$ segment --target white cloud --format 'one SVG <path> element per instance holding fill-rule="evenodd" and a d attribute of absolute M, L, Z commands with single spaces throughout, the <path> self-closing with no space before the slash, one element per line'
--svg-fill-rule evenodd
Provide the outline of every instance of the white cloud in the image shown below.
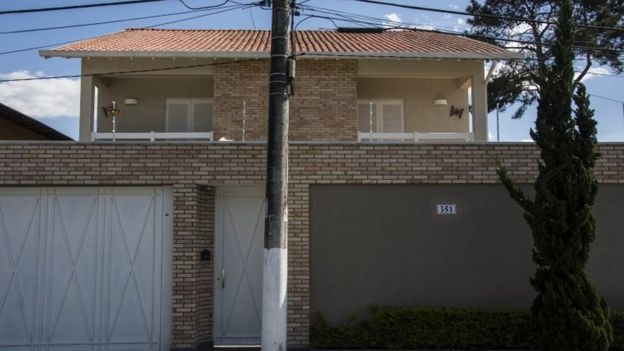
<path fill-rule="evenodd" d="M 412 27 L 415 28 L 425 30 L 435 30 L 438 28 L 433 25 L 417 25 Z"/>
<path fill-rule="evenodd" d="M 464 19 L 460 18 L 458 19 L 457 20 L 457 24 L 460 25 L 464 25 L 466 23 Z"/>
<path fill-rule="evenodd" d="M 75 117 L 79 117 L 80 91 L 80 79 L 75 79 L 62 78 L 60 79 L 42 80 L 0 83 L 0 102 L 9 106 L 27 115 L 38 118 Z M 46 76 L 43 72 L 16 71 L 5 74 L 0 74 L 0 79 L 15 79 L 32 78 Z"/>
<path fill-rule="evenodd" d="M 386 19 L 389 21 L 393 22 L 397 22 L 399 23 L 403 21 L 399 14 L 395 13 L 391 13 L 389 14 L 385 14 L 384 17 Z"/>

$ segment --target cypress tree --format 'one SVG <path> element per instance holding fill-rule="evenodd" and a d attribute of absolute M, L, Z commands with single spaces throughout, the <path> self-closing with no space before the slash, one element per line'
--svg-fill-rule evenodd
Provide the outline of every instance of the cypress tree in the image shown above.
<path fill-rule="evenodd" d="M 556 42 L 553 48 L 554 61 L 545 76 L 535 77 L 540 87 L 538 113 L 535 128 L 531 130 L 531 136 L 540 149 L 540 159 L 538 163 L 538 175 L 535 182 L 535 198 L 528 199 L 510 177 L 502 164 L 498 169 L 499 178 L 513 198 L 523 209 L 534 239 L 533 258 L 538 267 L 530 282 L 538 294 L 531 308 L 534 323 L 540 334 L 541 347 L 543 351 L 607 350 L 613 338 L 609 318 L 609 311 L 604 301 L 596 292 L 585 271 L 591 244 L 595 237 L 595 221 L 591 211 L 598 189 L 594 173 L 595 162 L 599 156 L 595 150 L 596 142 L 596 125 L 585 88 L 581 83 L 577 85 L 575 94 L 573 62 L 573 8 L 571 0 L 559 1 L 559 18 L 556 33 Z M 576 106 L 573 117 L 572 105 L 573 101 Z"/>

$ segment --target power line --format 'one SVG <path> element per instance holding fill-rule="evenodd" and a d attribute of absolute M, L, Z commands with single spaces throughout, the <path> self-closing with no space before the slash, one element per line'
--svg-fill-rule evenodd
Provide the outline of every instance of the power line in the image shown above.
<path fill-rule="evenodd" d="M 384 25 L 389 29 L 416 30 L 425 31 L 427 30 L 410 27 L 406 27 L 405 23 L 392 21 L 393 20 L 383 19 L 341 11 L 318 7 L 306 6 L 301 9 L 306 9 L 327 14 L 334 14 L 342 17 L 342 18 L 323 16 L 309 15 L 298 23 L 297 27 L 303 22 L 313 17 L 330 20 L 336 27 L 338 27 L 334 20 L 343 21 L 368 25 L 376 25 L 378 28 L 380 24 Z M 606 76 L 614 78 L 624 78 L 624 76 L 614 74 L 610 74 L 595 72 L 588 72 L 591 74 Z M 457 32 L 443 31 L 437 31 L 429 30 L 431 31 L 445 34 L 461 36 L 466 36 L 465 34 Z M 356 18 L 362 18 L 375 21 L 381 23 L 374 23 L 369 21 L 359 20 Z M 583 47 L 577 46 L 577 48 L 581 48 L 587 50 L 595 48 L 590 47 Z M 496 40 L 502 38 L 486 37 L 481 38 Z M 393 27 L 388 27 L 387 24 L 397 24 Z M 527 44 L 538 44 L 531 42 L 524 42 Z M 551 43 L 542 43 L 545 45 L 554 45 Z M 610 50 L 615 50 L 611 48 L 608 48 Z M 606 48 L 600 48 L 603 49 L 608 49 Z"/>
<path fill-rule="evenodd" d="M 250 8 L 258 4 L 250 4 L 248 5 L 233 5 L 229 7 L 225 8 L 221 10 L 208 13 L 204 13 L 200 15 L 193 16 L 171 21 L 156 24 L 139 28 L 140 29 L 145 29 L 158 27 L 182 22 L 205 17 L 213 15 L 227 12 L 235 10 L 242 9 Z M 5 55 L 29 51 L 70 44 L 78 41 L 90 39 L 91 38 L 83 38 L 70 41 L 54 43 L 31 47 L 0 52 L 0 56 Z"/>
<path fill-rule="evenodd" d="M 381 58 L 396 59 L 405 59 L 409 57 L 398 55 L 385 55 L 382 57 L 374 55 L 349 54 L 347 53 L 330 53 L 308 52 L 300 52 L 295 56 L 304 56 L 325 57 L 348 58 L 372 58 L 377 59 Z M 595 74 L 607 76 L 615 78 L 624 78 L 624 75 L 615 75 L 603 73 L 593 73 L 589 72 L 588 74 Z M 455 58 L 439 58 L 445 60 L 455 60 Z M 437 58 L 430 58 L 433 60 L 437 60 Z M 580 73 L 582 72 L 575 71 L 575 73 Z"/>
<path fill-rule="evenodd" d="M 179 0 L 179 1 L 182 5 L 188 9 L 195 10 L 211 9 L 220 7 L 221 6 L 225 5 L 231 1 L 232 0 L 225 0 L 221 3 L 216 5 L 207 6 L 197 7 L 193 7 L 189 5 L 183 0 Z"/>
<path fill-rule="evenodd" d="M 383 19 L 370 16 L 351 13 L 343 11 L 308 5 L 300 8 L 307 9 L 325 14 L 336 15 L 349 19 L 359 18 L 365 20 L 381 22 L 382 24 L 387 26 L 389 24 L 393 25 L 397 28 L 402 28 L 406 26 L 406 24 L 411 27 L 419 26 L 417 29 L 426 30 L 417 24 L 413 23 L 407 23 L 394 21 L 387 18 Z M 459 32 L 454 28 L 436 25 L 435 27 L 444 29 L 450 32 L 454 32 L 464 36 L 468 36 L 479 37 L 474 35 Z M 505 38 L 499 38 L 482 36 L 480 38 L 504 41 L 512 41 Z M 584 42 L 576 42 L 576 44 L 581 44 L 587 46 L 595 45 L 594 43 Z M 604 48 L 610 50 L 615 48 Z"/>
<path fill-rule="evenodd" d="M 416 10 L 431 12 L 450 14 L 461 15 L 465 16 L 486 18 L 518 22 L 522 22 L 553 25 L 557 24 L 556 22 L 516 17 L 501 16 L 486 14 L 480 14 L 454 10 L 447 10 L 438 8 L 434 8 L 402 4 L 384 1 L 374 0 L 352 0 L 354 1 L 371 4 L 383 5 Z M 610 31 L 620 31 L 624 32 L 624 28 L 587 25 L 578 25 L 577 27 L 590 29 Z"/>
<path fill-rule="evenodd" d="M 114 75 L 125 74 L 167 71 L 182 69 L 196 68 L 214 66 L 236 64 L 254 62 L 259 59 L 248 59 L 246 60 L 224 61 L 205 64 L 200 64 L 180 66 L 173 66 L 158 68 L 143 69 L 122 71 L 114 71 L 86 74 L 64 75 L 53 76 L 37 77 L 26 78 L 6 79 L 0 80 L 0 83 L 19 82 L 44 80 L 65 79 L 71 78 L 92 77 Z"/>
<path fill-rule="evenodd" d="M 45 12 L 65 10 L 69 10 L 89 8 L 102 7 L 111 6 L 126 5 L 148 3 L 166 1 L 164 0 L 128 0 L 124 1 L 114 2 L 96 3 L 80 5 L 75 5 L 54 7 L 38 8 L 24 9 L 12 10 L 0 11 L 0 15 L 15 14 L 20 14 L 40 12 Z"/>
<path fill-rule="evenodd" d="M 609 101 L 618 103 L 623 104 L 624 104 L 624 101 L 611 98 L 602 96 L 601 95 L 591 94 L 590 92 L 590 98 L 593 97 L 595 97 Z"/>
<path fill-rule="evenodd" d="M 75 24 L 56 26 L 14 30 L 8 31 L 4 31 L 0 32 L 0 35 L 25 33 L 43 31 L 65 29 L 83 27 L 100 25 L 118 23 L 140 20 L 174 16 L 178 15 L 194 13 L 208 10 L 193 10 L 191 11 L 184 11 L 164 14 L 139 17 L 128 18 L 122 19 L 97 22 Z"/>
<path fill-rule="evenodd" d="M 613 74 L 598 72 L 592 72 L 590 71 L 586 73 L 589 75 L 596 75 L 609 77 L 616 78 L 624 79 L 624 75 L 618 74 Z M 577 72 L 575 73 L 579 73 L 581 72 Z"/>
<path fill-rule="evenodd" d="M 387 29 L 392 29 L 416 31 L 434 32 L 444 34 L 472 38 L 477 38 L 489 40 L 496 40 L 516 43 L 528 45 L 537 45 L 554 46 L 554 43 L 540 43 L 523 40 L 475 35 L 467 35 L 464 33 L 445 30 L 428 30 L 401 25 L 402 26 L 386 26 Z M 305 16 L 329 20 L 335 23 L 334 20 L 339 21 L 362 24 L 369 25 L 385 25 L 384 20 L 378 19 L 383 23 L 374 23 L 352 18 L 349 19 L 344 16 L 340 17 L 323 16 L 311 14 L 305 15 Z M 623 53 L 624 51 L 619 49 L 600 47 L 592 47 L 576 45 L 572 47 L 579 50 L 594 51 L 605 51 Z"/>

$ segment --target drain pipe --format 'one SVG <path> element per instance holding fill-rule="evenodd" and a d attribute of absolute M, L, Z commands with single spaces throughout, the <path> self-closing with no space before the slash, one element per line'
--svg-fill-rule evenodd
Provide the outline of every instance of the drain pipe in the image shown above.
<path fill-rule="evenodd" d="M 489 83 L 490 80 L 493 74 L 499 63 L 500 62 L 496 60 L 494 61 L 493 61 L 487 74 L 485 80 L 486 84 Z"/>
<path fill-rule="evenodd" d="M 485 78 L 485 82 L 486 88 L 492 77 L 494 72 L 496 69 L 498 65 L 499 61 L 495 60 L 496 61 L 493 61 L 487 74 Z M 499 109 L 499 105 L 497 102 L 496 109 L 496 120 L 497 138 L 497 142 L 500 142 L 500 122 Z M 486 91 L 486 97 L 487 95 L 487 89 Z"/>
<path fill-rule="evenodd" d="M 242 142 L 245 142 L 246 130 L 246 101 L 243 101 L 243 107 L 242 126 Z"/>

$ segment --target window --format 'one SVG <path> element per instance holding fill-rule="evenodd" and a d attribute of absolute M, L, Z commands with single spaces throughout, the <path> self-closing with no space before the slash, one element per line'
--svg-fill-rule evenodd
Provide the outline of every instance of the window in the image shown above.
<path fill-rule="evenodd" d="M 213 115 L 213 104 L 211 99 L 166 99 L 166 132 L 208 132 L 212 131 Z"/>
<path fill-rule="evenodd" d="M 399 133 L 404 131 L 404 109 L 402 100 L 358 100 L 358 131 L 363 132 L 369 132 L 372 128 L 372 132 Z"/>

